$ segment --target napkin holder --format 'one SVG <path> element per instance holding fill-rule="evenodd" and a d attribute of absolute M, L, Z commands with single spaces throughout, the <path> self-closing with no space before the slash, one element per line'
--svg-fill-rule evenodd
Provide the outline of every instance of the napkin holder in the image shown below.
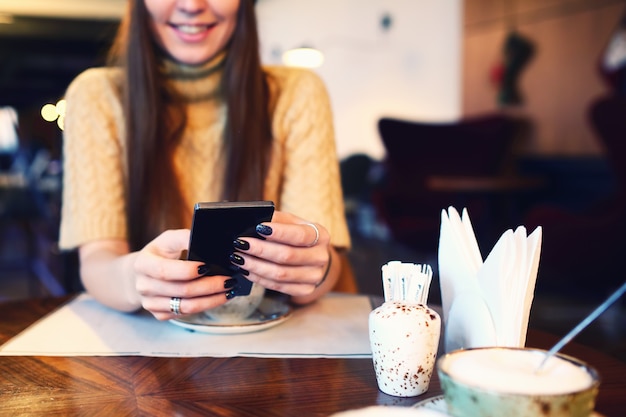
<path fill-rule="evenodd" d="M 456 349 L 493 346 L 524 347 L 539 261 L 542 232 L 540 226 L 528 236 L 524 226 L 504 232 L 483 263 L 467 210 L 463 209 L 462 216 L 451 206 L 448 211 L 442 210 L 442 217 L 438 259 L 444 323 L 444 351 L 448 352 Z"/>

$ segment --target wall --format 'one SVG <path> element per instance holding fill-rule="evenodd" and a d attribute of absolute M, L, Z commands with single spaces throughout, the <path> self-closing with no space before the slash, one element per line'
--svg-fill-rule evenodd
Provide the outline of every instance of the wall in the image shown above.
<path fill-rule="evenodd" d="M 504 40 L 510 29 L 515 27 L 518 32 L 535 44 L 536 51 L 533 58 L 521 73 L 518 84 L 525 97 L 524 104 L 505 110 L 531 118 L 534 128 L 523 151 L 529 154 L 556 156 L 595 156 L 603 154 L 604 150 L 592 131 L 587 118 L 588 108 L 594 99 L 606 93 L 607 89 L 598 75 L 597 67 L 601 53 L 626 8 L 626 2 L 622 0 L 466 0 L 464 20 L 463 96 L 462 101 L 463 114 L 469 116 L 498 110 L 495 87 L 490 81 L 490 74 L 497 62 L 501 59 Z"/>
<path fill-rule="evenodd" d="M 339 155 L 343 156 L 355 152 L 365 152 L 379 158 L 384 152 L 376 130 L 376 121 L 384 115 L 421 120 L 445 120 L 502 110 L 496 100 L 496 90 L 489 78 L 494 66 L 501 58 L 504 39 L 512 26 L 536 45 L 536 54 L 521 74 L 519 85 L 525 97 L 525 104 L 505 110 L 529 117 L 535 126 L 524 149 L 528 154 L 573 156 L 600 155 L 605 151 L 597 141 L 587 121 L 587 111 L 592 100 L 607 91 L 595 70 L 600 54 L 617 22 L 626 9 L 625 0 L 368 0 L 320 0 L 316 2 L 301 0 L 257 0 L 257 8 L 260 24 L 263 58 L 266 63 L 278 63 L 283 50 L 304 44 L 315 46 L 326 52 L 326 63 L 317 71 L 327 83 L 334 108 Z M 114 18 L 121 14 L 125 0 L 59 0 L 52 3 L 48 0 L 0 0 L 0 25 L 3 13 L 53 16 Z M 386 31 L 381 25 L 381 18 L 386 12 L 392 17 L 392 26 Z"/>
<path fill-rule="evenodd" d="M 262 0 L 257 4 L 263 60 L 267 64 L 278 64 L 284 50 L 304 45 L 316 47 L 325 53 L 325 63 L 316 71 L 327 84 L 333 107 L 339 157 L 343 157 L 356 152 L 363 152 L 377 158 L 385 154 L 377 130 L 377 122 L 383 115 L 423 120 L 447 120 L 459 118 L 461 110 L 461 36 L 462 0 L 340 0 L 319 0 L 314 2 L 303 0 Z M 381 19 L 386 13 L 391 17 L 391 27 L 386 31 L 381 24 Z"/>
<path fill-rule="evenodd" d="M 305 44 L 317 47 L 325 53 L 327 62 L 317 71 L 327 84 L 333 105 L 339 156 L 343 157 L 356 152 L 363 152 L 377 158 L 383 156 L 384 150 L 375 126 L 379 118 L 387 116 L 424 120 L 447 120 L 459 118 L 461 111 L 461 58 L 462 0 L 319 0 L 314 2 L 302 0 L 257 0 L 263 59 L 267 64 L 278 64 L 283 51 Z M 118 18 L 121 14 L 127 0 L 19 0 L 0 0 L 0 25 L 11 13 L 19 15 L 76 18 Z M 380 22 L 387 13 L 391 18 L 391 26 L 386 30 Z"/>

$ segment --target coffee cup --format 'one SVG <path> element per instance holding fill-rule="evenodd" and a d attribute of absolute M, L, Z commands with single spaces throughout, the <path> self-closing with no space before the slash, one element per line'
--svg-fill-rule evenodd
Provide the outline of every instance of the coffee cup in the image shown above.
<path fill-rule="evenodd" d="M 589 417 L 593 412 L 599 385 L 599 377 L 596 370 L 578 359 L 562 354 L 557 354 L 551 357 L 540 367 L 548 352 L 540 349 L 504 347 L 487 347 L 456 350 L 438 358 L 437 369 L 448 411 L 453 417 L 473 417 L 489 415 L 498 415 L 510 417 L 528 417 L 532 416 L 553 417 Z"/>
<path fill-rule="evenodd" d="M 255 312 L 263 300 L 265 293 L 265 288 L 253 282 L 250 294 L 245 296 L 238 296 L 229 300 L 223 305 L 204 311 L 204 315 L 217 322 L 222 322 L 226 323 L 230 322 L 235 323 L 239 322 L 248 318 Z"/>

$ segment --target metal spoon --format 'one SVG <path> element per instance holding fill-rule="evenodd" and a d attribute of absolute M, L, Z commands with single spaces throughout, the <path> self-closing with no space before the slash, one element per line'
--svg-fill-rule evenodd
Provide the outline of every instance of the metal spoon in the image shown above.
<path fill-rule="evenodd" d="M 557 352 L 577 335 L 594 320 L 605 311 L 618 299 L 626 292 L 626 281 L 620 287 L 592 312 L 586 317 L 565 336 L 549 350 L 535 372 L 539 372 L 545 364 L 549 358 L 553 356 Z"/>

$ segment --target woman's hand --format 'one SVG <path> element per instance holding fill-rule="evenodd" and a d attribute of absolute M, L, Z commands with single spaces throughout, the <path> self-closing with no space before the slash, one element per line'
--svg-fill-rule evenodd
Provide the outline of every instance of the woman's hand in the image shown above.
<path fill-rule="evenodd" d="M 234 242 L 235 250 L 230 260 L 242 269 L 249 279 L 268 289 L 274 290 L 294 296 L 294 302 L 305 303 L 311 301 L 333 287 L 338 275 L 338 267 L 331 268 L 335 250 L 330 246 L 330 234 L 322 225 L 310 223 L 292 214 L 276 211 L 271 222 L 261 224 L 257 228 L 260 238 L 243 237 Z"/>
<path fill-rule="evenodd" d="M 201 262 L 180 260 L 181 252 L 187 248 L 190 234 L 189 228 L 179 230 L 168 230 L 160 235 L 144 247 L 138 254 L 133 264 L 136 290 L 140 297 L 143 308 L 151 312 L 157 319 L 162 320 L 170 319 L 176 315 L 172 308 L 172 298 L 180 298 L 180 314 L 186 315 L 200 312 L 224 304 L 227 300 L 226 293 L 234 286 L 235 282 L 231 277 L 219 275 L 215 276 L 203 276 L 208 272 L 205 265 Z M 179 301 L 174 300 L 174 305 Z"/>
<path fill-rule="evenodd" d="M 190 231 L 186 229 L 165 231 L 139 251 L 130 253 L 127 242 L 123 240 L 102 240 L 86 243 L 80 247 L 81 279 L 87 291 L 103 304 L 121 311 L 134 311 L 142 307 L 149 311 L 159 320 L 167 320 L 176 316 L 172 308 L 176 306 L 177 299 L 172 305 L 172 298 L 180 298 L 179 314 L 192 314 L 224 304 L 227 300 L 226 294 L 235 284 L 231 277 L 219 275 L 213 276 L 204 276 L 206 267 L 200 262 L 180 260 L 181 253 L 188 247 Z"/>

